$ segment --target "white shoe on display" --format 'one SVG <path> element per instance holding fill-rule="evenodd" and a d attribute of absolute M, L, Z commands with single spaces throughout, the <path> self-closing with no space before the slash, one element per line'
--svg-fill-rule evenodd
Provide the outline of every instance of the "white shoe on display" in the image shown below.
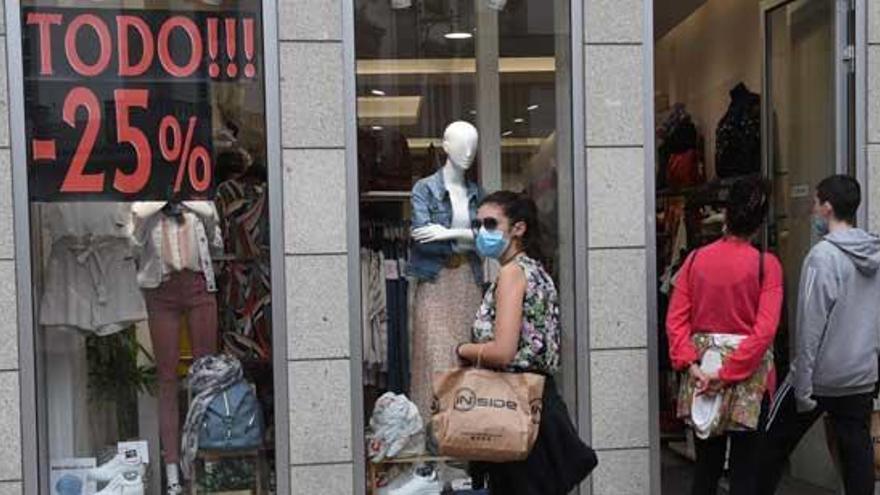
<path fill-rule="evenodd" d="M 420 475 L 416 469 L 412 474 L 401 476 L 401 479 L 396 480 L 386 487 L 378 491 L 376 495 L 440 495 L 442 491 L 442 485 L 438 478 L 436 470 L 426 475 Z"/>
<path fill-rule="evenodd" d="M 113 480 L 118 476 L 125 473 L 134 472 L 141 476 L 145 475 L 145 467 L 137 451 L 135 450 L 128 450 L 118 454 L 108 462 L 98 467 L 91 470 L 88 475 L 90 479 L 104 482 Z"/>
<path fill-rule="evenodd" d="M 129 471 L 118 475 L 112 479 L 104 489 L 94 495 L 144 495 L 144 487 L 143 480 L 140 474 L 133 471 Z"/>

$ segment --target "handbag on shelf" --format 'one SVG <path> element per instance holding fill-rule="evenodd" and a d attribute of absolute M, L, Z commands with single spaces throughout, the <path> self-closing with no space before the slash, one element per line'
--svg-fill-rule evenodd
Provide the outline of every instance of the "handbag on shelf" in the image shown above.
<path fill-rule="evenodd" d="M 521 373 L 499 372 L 477 367 L 457 369 L 436 374 L 433 380 L 434 408 L 432 427 L 441 455 L 470 461 L 503 462 L 519 461 L 527 458 L 536 441 L 541 421 L 545 376 L 533 373 Z"/>

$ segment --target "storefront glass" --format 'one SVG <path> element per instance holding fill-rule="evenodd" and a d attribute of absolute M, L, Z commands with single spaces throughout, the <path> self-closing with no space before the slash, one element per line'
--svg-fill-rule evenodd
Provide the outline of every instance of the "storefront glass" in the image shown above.
<path fill-rule="evenodd" d="M 406 395 L 417 406 L 425 424 L 430 422 L 433 373 L 455 367 L 454 346 L 471 338 L 471 328 L 485 289 L 497 274 L 497 265 L 476 256 L 472 240 L 454 240 L 453 253 L 433 278 L 415 258 L 418 241 L 411 238 L 411 228 L 444 223 L 444 212 L 427 207 L 419 198 L 419 181 L 439 198 L 448 194 L 453 211 L 456 193 L 447 184 L 458 183 L 472 201 L 479 202 L 479 196 L 500 190 L 523 192 L 536 202 L 541 233 L 540 259 L 560 290 L 563 309 L 563 376 L 574 376 L 571 310 L 571 141 L 569 2 L 530 0 L 355 0 L 356 67 L 362 298 L 364 413 L 368 439 L 376 440 L 369 426 L 377 399 L 387 391 Z M 367 440 L 367 462 L 368 494 L 400 473 L 413 472 L 405 457 L 434 452 L 430 440 L 424 449 L 415 435 L 413 444 L 391 456 L 398 461 L 377 463 L 385 454 L 381 445 Z M 434 467 L 441 485 L 465 477 L 442 458 Z M 459 144 L 472 154 L 473 160 L 450 157 Z M 454 227 L 458 213 L 451 213 L 444 227 Z M 479 135 L 476 147 L 468 143 L 472 132 Z M 457 219 L 466 230 L 470 222 Z M 406 473 L 396 483 L 406 483 Z"/>
<path fill-rule="evenodd" d="M 88 494 L 109 485 L 109 493 L 161 493 L 194 484 L 201 490 L 222 491 L 260 489 L 274 491 L 274 428 L 269 232 L 261 2 L 254 0 L 111 0 L 96 2 L 65 0 L 22 1 L 21 16 L 33 293 L 41 486 L 61 494 L 66 486 L 82 486 Z"/>

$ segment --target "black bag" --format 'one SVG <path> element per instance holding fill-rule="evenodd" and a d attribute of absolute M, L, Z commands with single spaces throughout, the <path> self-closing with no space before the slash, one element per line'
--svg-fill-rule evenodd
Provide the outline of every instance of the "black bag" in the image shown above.
<path fill-rule="evenodd" d="M 715 167 L 717 176 L 724 178 L 760 173 L 761 169 L 761 105 L 760 96 L 750 91 L 744 84 L 740 83 L 730 92 L 731 102 L 726 113 L 719 122 L 716 132 L 716 142 Z"/>
<path fill-rule="evenodd" d="M 488 477 L 488 487 L 493 494 L 516 495 L 566 495 L 585 479 L 597 466 L 599 461 L 596 452 L 581 440 L 570 418 L 566 405 L 557 390 L 553 378 L 548 376 L 544 387 L 543 408 L 537 441 L 526 461 L 499 463 L 471 463 L 468 469 L 475 482 L 474 488 L 485 488 L 484 480 Z"/>

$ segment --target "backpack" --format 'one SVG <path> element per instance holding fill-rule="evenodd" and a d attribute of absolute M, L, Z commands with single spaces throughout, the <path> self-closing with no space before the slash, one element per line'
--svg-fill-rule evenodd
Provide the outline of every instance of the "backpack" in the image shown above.
<path fill-rule="evenodd" d="M 262 412 L 253 387 L 244 380 L 240 380 L 217 395 L 213 398 L 205 411 L 202 424 L 199 430 L 199 448 L 206 450 L 234 450 L 259 448 L 263 443 L 263 436 L 264 428 Z"/>

